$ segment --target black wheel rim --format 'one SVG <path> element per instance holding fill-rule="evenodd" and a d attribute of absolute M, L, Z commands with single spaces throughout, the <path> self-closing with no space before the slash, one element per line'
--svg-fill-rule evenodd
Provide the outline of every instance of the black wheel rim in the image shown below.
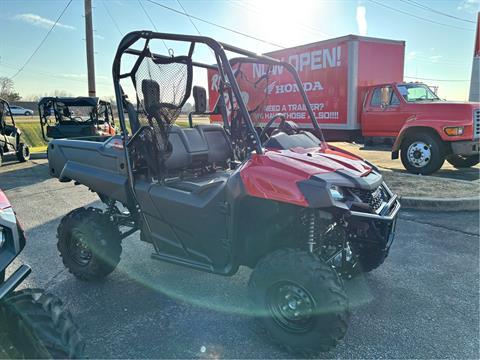
<path fill-rule="evenodd" d="M 29 148 L 26 146 L 24 146 L 23 149 L 23 154 L 24 158 L 28 158 L 29 156 Z"/>
<path fill-rule="evenodd" d="M 70 258 L 79 266 L 87 266 L 92 258 L 92 253 L 87 245 L 85 240 L 85 236 L 82 232 L 73 230 L 71 234 L 70 240 L 68 244 L 68 250 Z"/>
<path fill-rule="evenodd" d="M 301 333 L 309 331 L 313 325 L 315 320 L 314 313 L 316 306 L 314 299 L 308 291 L 299 285 L 291 282 L 281 282 L 272 286 L 267 293 L 266 304 L 272 318 L 280 327 L 289 332 L 296 333 Z"/>

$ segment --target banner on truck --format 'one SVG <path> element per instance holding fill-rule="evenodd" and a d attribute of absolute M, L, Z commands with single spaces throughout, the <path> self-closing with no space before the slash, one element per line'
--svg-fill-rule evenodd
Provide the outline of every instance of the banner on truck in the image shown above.
<path fill-rule="evenodd" d="M 298 72 L 303 87 L 308 97 L 313 111 L 319 123 L 345 124 L 347 120 L 347 88 L 348 80 L 347 47 L 344 43 L 337 46 L 319 48 L 317 44 L 296 48 L 277 51 L 273 57 L 291 64 Z M 299 87 L 290 73 L 283 66 L 254 63 L 239 63 L 232 66 L 242 93 L 242 97 L 251 114 L 252 120 L 256 125 L 263 125 L 277 113 L 284 113 L 288 119 L 310 128 L 311 122 L 299 91 Z M 219 74 L 214 70 L 208 70 L 209 102 L 210 109 L 214 109 L 219 97 Z M 212 122 L 221 121 L 221 116 L 211 116 Z M 229 109 L 229 97 L 224 94 Z"/>

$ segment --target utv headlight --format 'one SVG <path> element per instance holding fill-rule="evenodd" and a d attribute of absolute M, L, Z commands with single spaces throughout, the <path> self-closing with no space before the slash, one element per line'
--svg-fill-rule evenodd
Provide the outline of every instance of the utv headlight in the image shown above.
<path fill-rule="evenodd" d="M 6 238 L 3 230 L 0 226 L 0 250 L 2 249 L 6 241 Z"/>
<path fill-rule="evenodd" d="M 341 201 L 344 200 L 345 197 L 343 191 L 340 187 L 336 185 L 332 185 L 329 190 L 330 190 L 330 193 L 333 199 L 337 201 Z"/>

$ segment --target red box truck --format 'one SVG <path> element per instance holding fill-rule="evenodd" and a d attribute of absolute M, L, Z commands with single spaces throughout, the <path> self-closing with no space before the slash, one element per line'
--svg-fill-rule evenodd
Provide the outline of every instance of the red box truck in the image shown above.
<path fill-rule="evenodd" d="M 315 114 L 327 138 L 331 140 L 351 140 L 361 138 L 393 138 L 392 159 L 400 157 L 406 169 L 412 173 L 429 174 L 438 170 L 446 160 L 458 167 L 469 167 L 477 164 L 479 159 L 480 117 L 480 104 L 448 102 L 438 98 L 429 87 L 421 83 L 408 83 L 403 81 L 405 42 L 392 40 L 350 35 L 333 39 L 271 52 L 266 55 L 288 62 L 296 68 Z M 263 92 L 268 92 L 268 99 L 261 103 L 262 112 L 256 112 L 253 121 L 260 127 L 276 114 L 281 113 L 304 129 L 312 128 L 306 110 L 300 105 L 297 86 L 280 70 L 270 69 L 268 86 L 264 91 L 251 91 L 255 86 L 245 86 L 244 101 L 253 104 L 260 103 L 259 99 L 264 97 Z M 253 85 L 265 77 L 266 71 L 261 64 L 242 67 L 242 77 L 248 77 Z M 215 70 L 209 70 L 209 106 L 213 109 L 219 97 L 217 76 Z M 220 116 L 212 115 L 211 122 L 222 121 Z"/>

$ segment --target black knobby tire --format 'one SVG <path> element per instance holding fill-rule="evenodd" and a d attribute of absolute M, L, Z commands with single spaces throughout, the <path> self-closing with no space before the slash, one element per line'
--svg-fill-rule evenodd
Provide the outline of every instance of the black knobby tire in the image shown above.
<path fill-rule="evenodd" d="M 72 211 L 63 218 L 57 230 L 57 235 L 58 241 L 57 246 L 65 266 L 73 275 L 82 280 L 87 281 L 99 279 L 103 278 L 112 272 L 116 267 L 120 260 L 120 256 L 122 251 L 120 230 L 110 220 L 108 216 L 98 209 L 90 208 L 79 208 Z"/>
<path fill-rule="evenodd" d="M 21 162 L 25 162 L 29 160 L 30 158 L 30 150 L 28 146 L 24 143 L 20 143 L 16 153 L 17 159 Z"/>
<path fill-rule="evenodd" d="M 341 280 L 333 269 L 317 257 L 304 251 L 296 249 L 280 249 L 260 260 L 253 271 L 248 284 L 250 296 L 253 302 L 255 315 L 262 325 L 270 339 L 290 352 L 307 356 L 316 355 L 320 352 L 327 351 L 335 347 L 344 336 L 348 325 L 348 300 Z M 275 296 L 277 292 L 284 294 L 286 290 L 285 300 L 290 296 L 289 301 L 296 299 L 301 318 L 295 320 L 296 313 L 292 322 L 290 313 L 284 314 L 292 308 L 283 304 L 283 294 L 277 302 Z M 292 296 L 287 292 L 292 290 Z"/>
<path fill-rule="evenodd" d="M 445 146 L 441 139 L 436 135 L 422 132 L 409 135 L 404 139 L 401 145 L 401 161 L 407 171 L 414 174 L 429 175 L 439 170 L 442 166 L 445 160 Z M 430 156 L 428 161 L 424 166 L 418 167 L 413 165 L 409 160 L 408 151 L 411 145 L 413 146 L 418 143 L 422 143 L 426 145 L 431 156 Z"/>
<path fill-rule="evenodd" d="M 60 300 L 54 296 L 37 289 L 26 289 L 12 293 L 0 301 L 0 330 L 14 347 L 5 349 L 7 353 L 12 351 L 11 357 L 38 358 L 53 358 L 58 359 L 83 357 L 85 344 L 69 312 L 64 309 Z"/>
<path fill-rule="evenodd" d="M 355 247 L 355 253 L 358 257 L 357 258 L 360 268 L 362 272 L 369 272 L 377 268 L 383 264 L 388 255 L 388 250 L 380 243 L 361 243 Z"/>
<path fill-rule="evenodd" d="M 460 155 L 451 155 L 447 157 L 447 161 L 453 166 L 456 168 L 468 168 L 472 167 L 476 165 L 480 162 L 480 156 L 477 154 L 468 156 Z"/>

